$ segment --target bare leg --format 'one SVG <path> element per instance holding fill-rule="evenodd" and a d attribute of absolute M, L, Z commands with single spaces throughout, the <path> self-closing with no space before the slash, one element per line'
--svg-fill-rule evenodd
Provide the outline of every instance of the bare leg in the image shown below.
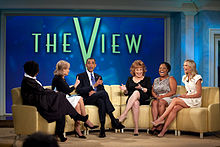
<path fill-rule="evenodd" d="M 172 110 L 175 105 L 179 105 L 185 108 L 186 108 L 190 107 L 186 105 L 184 101 L 178 98 L 174 98 L 170 104 L 167 108 L 165 112 L 164 112 L 162 116 L 161 116 L 155 121 L 151 123 L 155 124 L 153 125 L 156 126 L 160 124 L 163 124 L 164 122 L 164 120 L 169 114 Z"/>
<path fill-rule="evenodd" d="M 157 135 L 160 137 L 164 136 L 165 132 L 166 134 L 167 129 L 171 123 L 175 118 L 177 114 L 177 112 L 184 108 L 184 107 L 180 105 L 175 105 L 177 106 L 174 106 L 172 110 L 169 114 L 163 128 L 161 132 L 159 132 L 161 133 Z"/>
<path fill-rule="evenodd" d="M 138 127 L 139 113 L 140 104 L 138 100 L 137 99 L 134 103 L 134 105 L 132 107 L 133 116 L 135 128 L 134 130 L 134 134 L 138 134 Z"/>
<path fill-rule="evenodd" d="M 165 100 L 161 99 L 159 101 L 159 105 L 158 103 L 159 107 L 159 111 L 158 109 L 159 113 L 159 117 L 160 116 L 165 112 L 166 108 L 168 105 L 168 104 Z M 157 128 L 157 130 L 162 130 L 163 126 L 164 125 L 159 125 Z"/>
<path fill-rule="evenodd" d="M 152 118 L 153 116 L 153 121 L 155 121 L 158 117 L 158 105 L 159 101 L 157 100 L 153 100 L 151 104 L 152 105 L 151 108 Z M 150 130 L 154 131 L 156 128 L 157 127 L 152 126 L 154 127 Z"/>
<path fill-rule="evenodd" d="M 82 116 L 86 116 L 85 106 L 83 100 L 83 98 L 80 98 L 79 102 L 78 102 L 80 106 L 81 114 Z"/>
<path fill-rule="evenodd" d="M 79 107 L 80 112 L 81 110 L 81 115 L 84 116 L 88 115 L 86 114 L 85 107 L 84 103 L 83 98 L 80 98 L 79 103 L 78 101 Z M 92 122 L 90 120 L 89 122 L 89 118 L 86 122 L 86 124 L 87 124 L 91 127 L 93 127 L 94 126 Z"/>
<path fill-rule="evenodd" d="M 135 90 L 137 91 L 134 91 L 134 92 L 129 99 L 125 109 L 124 111 L 119 118 L 119 121 L 122 122 L 123 122 L 126 117 L 128 112 L 134 104 L 136 100 L 139 100 L 140 99 L 140 95 L 139 91 Z"/>
<path fill-rule="evenodd" d="M 77 135 L 82 136 L 82 134 L 80 128 L 80 121 L 76 121 L 75 124 L 75 131 L 79 134 Z M 75 108 L 78 113 L 81 114 L 80 104 L 79 101 Z"/>

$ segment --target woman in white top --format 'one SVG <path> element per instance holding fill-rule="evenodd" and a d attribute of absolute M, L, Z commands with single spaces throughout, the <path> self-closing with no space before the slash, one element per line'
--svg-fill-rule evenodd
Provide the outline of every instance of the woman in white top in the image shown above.
<path fill-rule="evenodd" d="M 186 94 L 181 95 L 178 97 L 174 98 L 163 114 L 163 115 L 153 122 L 151 123 L 155 126 L 157 126 L 161 124 L 164 124 L 162 131 L 158 135 L 158 137 L 163 137 L 166 132 L 168 127 L 174 119 L 175 118 L 178 111 L 184 108 L 195 107 L 200 107 L 201 105 L 201 101 L 202 87 L 201 85 L 202 81 L 202 76 L 197 74 L 196 65 L 194 61 L 192 60 L 185 60 L 183 67 L 184 69 L 185 74 L 182 79 L 182 81 L 185 85 L 186 90 L 187 90 Z M 165 120 L 166 116 L 167 118 L 165 122 Z"/>

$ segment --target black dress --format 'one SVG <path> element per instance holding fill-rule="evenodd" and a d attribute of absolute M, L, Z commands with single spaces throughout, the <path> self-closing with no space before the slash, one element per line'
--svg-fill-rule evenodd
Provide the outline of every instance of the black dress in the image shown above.
<path fill-rule="evenodd" d="M 64 93 L 60 92 L 56 92 L 52 90 L 48 89 L 45 89 L 33 79 L 26 77 L 24 77 L 22 81 L 21 88 L 21 93 L 23 100 L 23 104 L 27 105 L 31 105 L 36 107 L 38 111 L 42 116 L 44 118 L 49 122 L 52 122 L 58 120 L 62 117 L 66 115 L 70 115 L 71 118 L 73 118 L 78 114 L 76 111 L 65 97 L 67 96 Z"/>
<path fill-rule="evenodd" d="M 129 77 L 126 83 L 126 87 L 128 91 L 128 92 L 129 93 L 125 94 L 129 96 L 127 100 L 128 102 L 128 100 L 135 90 L 138 90 L 140 93 L 140 105 L 148 105 L 150 102 L 151 90 L 152 86 L 150 77 L 144 77 L 144 79 L 137 83 L 136 84 L 133 80 L 133 77 Z M 143 88 L 147 88 L 147 92 L 146 93 L 139 89 L 134 88 L 139 85 L 137 84 L 140 84 Z"/>
<path fill-rule="evenodd" d="M 55 75 L 52 81 L 52 89 L 53 91 L 56 87 L 56 90 L 64 93 L 70 95 L 70 93 L 76 88 L 73 86 L 70 87 L 66 81 L 64 80 L 66 79 L 64 79 L 60 76 Z"/>

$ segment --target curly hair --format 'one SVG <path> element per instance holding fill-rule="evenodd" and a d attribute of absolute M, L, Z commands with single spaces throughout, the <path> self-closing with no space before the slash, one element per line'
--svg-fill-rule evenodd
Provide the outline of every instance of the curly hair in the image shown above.
<path fill-rule="evenodd" d="M 135 69 L 138 68 L 143 68 L 143 74 L 144 76 L 147 70 L 146 71 L 146 67 L 145 64 L 140 60 L 135 60 L 132 64 L 130 68 L 130 72 L 132 76 L 135 76 Z"/>
<path fill-rule="evenodd" d="M 68 61 L 61 60 L 57 62 L 56 66 L 56 70 L 54 71 L 54 75 L 63 76 L 63 69 L 66 69 L 70 67 L 70 63 L 66 62 Z"/>

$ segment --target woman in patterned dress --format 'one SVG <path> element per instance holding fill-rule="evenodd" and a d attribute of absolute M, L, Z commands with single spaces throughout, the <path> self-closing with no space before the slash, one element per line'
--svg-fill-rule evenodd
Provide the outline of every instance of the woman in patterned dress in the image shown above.
<path fill-rule="evenodd" d="M 162 62 L 159 67 L 159 73 L 160 77 L 159 77 L 154 80 L 152 91 L 152 95 L 154 98 L 154 99 L 151 104 L 151 109 L 153 120 L 154 121 L 165 112 L 166 107 L 170 104 L 171 100 L 171 96 L 176 95 L 177 83 L 174 77 L 169 75 L 168 73 L 170 72 L 171 68 L 170 64 L 166 62 Z M 154 126 L 151 130 L 153 134 L 158 134 L 158 132 L 162 130 L 162 126 L 164 126 L 161 124 L 156 127 Z"/>
<path fill-rule="evenodd" d="M 155 126 L 161 125 L 159 124 L 164 124 L 162 131 L 158 135 L 158 137 L 162 137 L 166 133 L 167 129 L 170 124 L 174 119 L 176 116 L 177 112 L 184 108 L 195 107 L 200 107 L 201 105 L 202 93 L 202 89 L 201 82 L 202 84 L 202 79 L 201 75 L 198 74 L 196 68 L 196 63 L 192 60 L 185 60 L 183 67 L 184 69 L 185 74 L 182 79 L 182 82 L 185 84 L 186 92 L 187 90 L 186 94 L 181 95 L 178 97 L 174 98 L 163 114 L 162 116 L 161 116 L 156 120 L 151 123 Z M 167 118 L 166 120 L 165 122 L 165 118 Z"/>

